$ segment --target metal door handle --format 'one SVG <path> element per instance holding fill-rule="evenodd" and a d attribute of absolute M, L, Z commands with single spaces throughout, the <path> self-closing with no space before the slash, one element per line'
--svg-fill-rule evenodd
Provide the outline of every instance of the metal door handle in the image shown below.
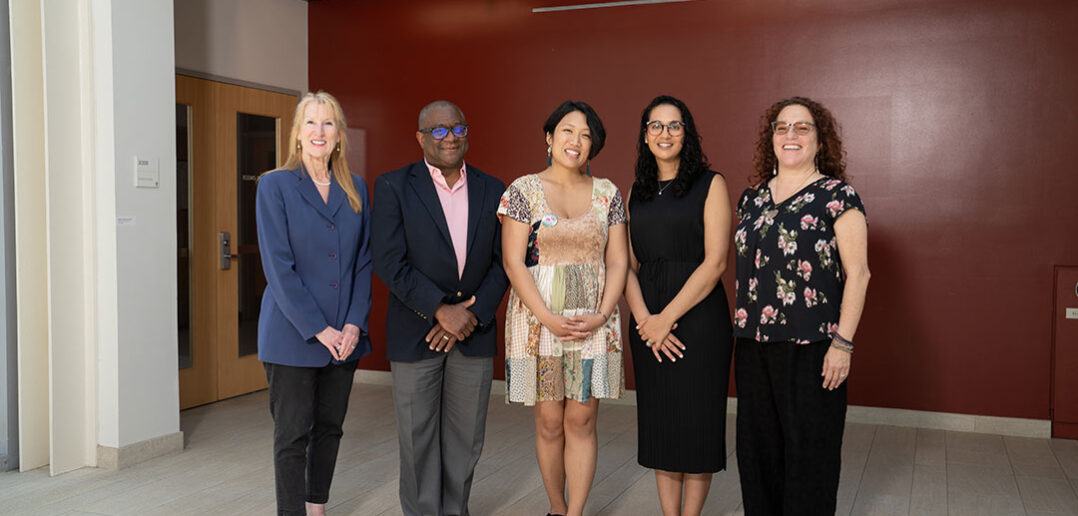
<path fill-rule="evenodd" d="M 219 239 L 220 262 L 219 266 L 220 270 L 229 270 L 231 267 L 231 260 L 237 258 L 239 256 L 231 253 L 231 238 L 229 232 L 219 232 Z"/>

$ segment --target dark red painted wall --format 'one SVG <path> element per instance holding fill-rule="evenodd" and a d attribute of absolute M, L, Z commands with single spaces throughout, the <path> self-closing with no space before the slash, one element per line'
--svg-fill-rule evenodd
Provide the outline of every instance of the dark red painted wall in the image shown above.
<path fill-rule="evenodd" d="M 1063 1 L 906 1 L 890 0 L 706 1 L 535 14 L 530 8 L 560 4 L 552 0 L 326 0 L 309 4 L 310 86 L 339 96 L 352 126 L 366 129 L 371 177 L 421 157 L 413 136 L 419 107 L 442 97 L 460 104 L 472 128 L 469 162 L 507 181 L 542 168 L 546 151 L 540 124 L 556 104 L 569 97 L 592 103 L 608 127 L 608 145 L 592 164 L 594 174 L 614 179 L 625 193 L 631 184 L 639 110 L 657 93 L 679 96 L 692 108 L 714 167 L 727 175 L 732 198 L 746 188 L 758 118 L 771 102 L 790 95 L 808 95 L 828 105 L 842 123 L 852 181 L 865 201 L 870 222 L 870 264 L 873 276 L 850 381 L 851 404 L 1042 419 L 1049 418 L 1053 265 L 1078 265 L 1078 173 L 1073 165 L 1078 156 L 1078 58 L 1078 3 Z M 384 287 L 378 286 L 371 333 L 382 334 Z M 386 369 L 382 341 L 362 367 Z"/>

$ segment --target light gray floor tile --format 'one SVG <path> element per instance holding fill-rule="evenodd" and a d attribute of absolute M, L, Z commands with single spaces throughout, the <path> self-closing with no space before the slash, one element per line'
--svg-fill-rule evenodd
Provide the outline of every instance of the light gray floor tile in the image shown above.
<path fill-rule="evenodd" d="M 938 464 L 915 464 L 910 496 L 910 516 L 944 516 L 948 514 L 948 505 L 947 501 L 948 495 L 946 466 Z"/>
<path fill-rule="evenodd" d="M 880 500 L 872 505 L 895 507 L 890 496 L 900 496 L 908 498 L 910 491 L 914 466 L 916 435 L 916 429 L 886 426 L 882 426 L 877 429 L 861 478 L 857 499 L 869 498 Z M 854 513 L 859 513 L 860 503 L 855 503 Z"/>
<path fill-rule="evenodd" d="M 842 451 L 842 463 L 840 473 L 840 482 L 837 495 L 836 514 L 850 514 L 853 508 L 877 429 L 877 425 L 870 425 L 851 423 L 847 423 L 844 431 Z"/>
<path fill-rule="evenodd" d="M 1020 438 L 850 423 L 845 428 L 837 513 L 845 515 L 898 514 L 925 515 L 1046 515 L 1078 514 L 1078 441 Z M 49 478 L 47 468 L 25 473 L 0 473 L 0 514 L 9 515 L 263 515 L 275 513 L 272 456 L 272 425 L 265 391 L 182 412 L 181 421 L 186 450 L 118 471 L 87 468 Z M 389 386 L 358 385 L 352 393 L 328 509 L 329 515 L 401 515 L 397 491 L 398 459 L 395 416 Z M 533 410 L 522 406 L 506 406 L 498 396 L 490 402 L 484 454 L 476 470 L 471 509 L 476 515 L 537 516 L 549 509 L 535 460 Z M 601 404 L 598 422 L 599 459 L 586 515 L 647 515 L 660 513 L 653 472 L 636 463 L 636 414 L 633 406 Z M 729 453 L 726 471 L 715 474 L 704 515 L 743 515 L 735 451 L 735 418 L 729 416 L 725 436 Z"/>
<path fill-rule="evenodd" d="M 915 463 L 920 464 L 942 465 L 946 463 L 946 432 L 941 430 L 927 429 L 917 429 Z"/>
<path fill-rule="evenodd" d="M 986 466 L 961 464 L 947 464 L 947 473 L 948 493 L 950 497 L 956 493 L 967 494 L 974 497 L 987 497 L 1000 496 L 1021 499 L 1014 476 L 1000 473 L 994 468 Z"/>
<path fill-rule="evenodd" d="M 898 495 L 871 493 L 859 493 L 852 511 L 853 515 L 876 516 L 893 516 L 906 515 L 910 513 L 910 498 L 908 494 L 902 495 Z"/>
<path fill-rule="evenodd" d="M 950 492 L 948 500 L 949 514 L 953 516 L 1020 516 L 1026 514 L 1021 499 L 1005 496 L 976 496 L 967 492 Z"/>
<path fill-rule="evenodd" d="M 1011 475 L 1013 472 L 1008 454 L 1007 449 L 1001 436 L 995 435 L 958 432 L 946 432 L 946 463 L 951 464 L 964 464 L 988 467 L 997 473 Z"/>
<path fill-rule="evenodd" d="M 946 447 L 949 456 L 952 451 L 960 451 L 980 453 L 992 453 L 1002 455 L 1006 455 L 1006 449 L 1002 437 L 998 435 L 963 432 L 949 431 L 946 434 Z"/>
<path fill-rule="evenodd" d="M 1025 477 L 1018 477 L 1017 480 L 1019 488 L 1025 507 L 1030 510 L 1071 514 L 1078 514 L 1078 500 L 1070 483 L 1066 479 Z"/>
<path fill-rule="evenodd" d="M 1066 476 L 1050 446 L 1048 440 L 1044 439 L 1014 437 L 1006 436 L 1004 440 L 1010 461 L 1016 476 L 1023 476 L 1066 479 Z"/>
<path fill-rule="evenodd" d="M 653 474 L 644 474 L 630 485 L 613 501 L 600 509 L 595 514 L 606 516 L 612 516 L 632 514 L 661 514 L 661 510 L 656 493 L 655 481 Z"/>
<path fill-rule="evenodd" d="M 1072 479 L 1078 478 L 1078 440 L 1058 439 L 1049 439 L 1049 445 L 1067 476 Z"/>

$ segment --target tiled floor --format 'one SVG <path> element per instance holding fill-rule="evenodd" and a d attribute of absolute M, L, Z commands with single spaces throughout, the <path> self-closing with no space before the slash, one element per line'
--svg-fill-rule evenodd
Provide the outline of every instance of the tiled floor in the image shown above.
<path fill-rule="evenodd" d="M 1022 438 L 849 423 L 844 442 L 842 480 L 839 491 L 839 514 L 889 514 L 1022 515 L 1078 514 L 1078 441 Z M 23 473 L 0 473 L 0 514 L 55 515 L 104 514 L 116 515 L 245 514 L 269 515 L 274 512 L 273 476 L 270 452 L 272 431 L 265 391 L 184 412 L 180 419 L 186 442 L 186 450 L 120 471 L 84 469 L 49 479 L 46 469 Z M 354 387 L 328 513 L 338 515 L 398 515 L 396 433 L 389 387 L 365 384 Z M 491 399 L 485 451 L 476 473 L 470 510 L 476 515 L 544 515 L 547 506 L 533 452 L 534 435 L 531 411 L 519 406 L 506 407 L 500 397 Z M 598 515 L 659 515 L 653 474 L 636 464 L 635 407 L 604 403 L 599 416 L 599 462 L 587 512 Z M 705 514 L 742 514 L 735 456 L 729 456 L 728 471 L 715 475 Z M 728 449 L 733 452 L 733 418 L 727 428 Z"/>

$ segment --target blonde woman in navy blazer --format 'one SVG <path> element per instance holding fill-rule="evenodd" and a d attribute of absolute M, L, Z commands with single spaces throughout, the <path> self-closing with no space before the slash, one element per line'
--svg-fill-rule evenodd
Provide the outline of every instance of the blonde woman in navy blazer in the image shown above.
<path fill-rule="evenodd" d="M 324 515 L 357 360 L 371 351 L 367 330 L 371 301 L 371 263 L 367 188 L 362 179 L 350 174 L 345 157 L 348 146 L 342 109 L 335 98 L 324 92 L 306 94 L 298 104 L 291 133 L 289 156 L 284 166 L 263 175 L 258 184 L 256 207 L 258 238 L 267 285 L 263 298 L 258 331 L 259 359 L 265 363 L 270 396 L 270 410 L 274 420 L 274 458 L 278 515 Z"/>

